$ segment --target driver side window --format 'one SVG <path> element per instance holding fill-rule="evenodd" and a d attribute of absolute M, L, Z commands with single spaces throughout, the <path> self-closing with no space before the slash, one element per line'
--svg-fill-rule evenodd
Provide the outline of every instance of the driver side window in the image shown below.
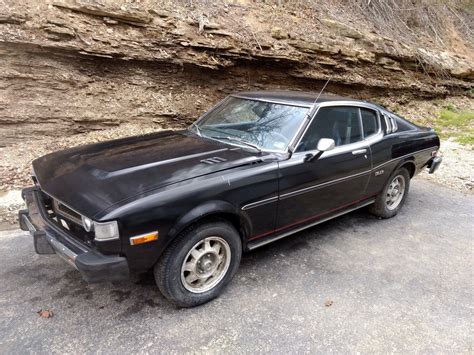
<path fill-rule="evenodd" d="M 316 116 L 313 120 L 298 146 L 296 151 L 304 151 L 315 150 L 318 142 L 322 138 L 329 138 L 334 140 L 336 146 L 340 146 L 357 142 L 362 140 L 361 125 L 359 115 L 359 108 L 347 106 L 336 106 L 334 107 L 326 107 L 320 108 Z"/>

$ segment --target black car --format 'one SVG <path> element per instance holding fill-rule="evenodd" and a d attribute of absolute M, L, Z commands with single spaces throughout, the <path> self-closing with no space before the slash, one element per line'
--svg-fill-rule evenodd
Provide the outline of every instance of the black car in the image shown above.
<path fill-rule="evenodd" d="M 33 186 L 22 190 L 28 209 L 19 212 L 20 228 L 31 231 L 37 254 L 56 253 L 77 269 L 88 282 L 120 280 L 153 269 L 157 285 L 165 297 L 180 306 L 195 306 L 215 298 L 233 277 L 239 265 L 242 252 L 254 249 L 322 222 L 365 206 L 375 215 L 386 219 L 396 215 L 406 200 L 411 178 L 425 168 L 433 173 L 442 161 L 438 153 L 440 140 L 432 129 L 417 126 L 377 105 L 353 99 L 299 92 L 259 92 L 241 92 L 228 96 L 186 130 L 161 132 L 78 147 L 46 155 L 33 162 Z"/>

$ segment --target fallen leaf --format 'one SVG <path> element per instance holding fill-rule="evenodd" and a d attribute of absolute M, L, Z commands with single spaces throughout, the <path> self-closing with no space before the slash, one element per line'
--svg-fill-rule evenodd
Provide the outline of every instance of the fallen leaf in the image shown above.
<path fill-rule="evenodd" d="M 329 307 L 333 305 L 333 300 L 326 300 L 324 304 L 326 307 Z"/>
<path fill-rule="evenodd" d="M 40 317 L 45 318 L 49 318 L 53 317 L 54 314 L 53 313 L 51 310 L 40 310 L 37 312 Z"/>

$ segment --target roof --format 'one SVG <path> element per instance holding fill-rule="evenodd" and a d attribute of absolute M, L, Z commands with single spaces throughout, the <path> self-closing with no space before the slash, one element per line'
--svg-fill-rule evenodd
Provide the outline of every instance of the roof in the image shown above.
<path fill-rule="evenodd" d="M 233 96 L 250 99 L 257 100 L 275 102 L 285 104 L 308 107 L 314 104 L 316 98 L 318 97 L 319 93 L 298 91 L 251 91 L 247 92 L 240 92 L 233 94 Z M 349 98 L 330 94 L 321 94 L 317 100 L 317 103 L 332 101 L 341 101 L 364 102 L 364 101 Z"/>

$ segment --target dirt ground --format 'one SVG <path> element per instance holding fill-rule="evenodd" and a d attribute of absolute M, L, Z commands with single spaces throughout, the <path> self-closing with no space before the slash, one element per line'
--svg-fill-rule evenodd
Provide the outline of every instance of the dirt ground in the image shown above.
<path fill-rule="evenodd" d="M 474 150 L 472 146 L 464 146 L 454 141 L 443 141 L 441 149 L 443 156 L 443 163 L 435 174 L 422 173 L 421 177 L 425 179 L 454 189 L 466 193 L 473 193 L 474 181 Z"/>

